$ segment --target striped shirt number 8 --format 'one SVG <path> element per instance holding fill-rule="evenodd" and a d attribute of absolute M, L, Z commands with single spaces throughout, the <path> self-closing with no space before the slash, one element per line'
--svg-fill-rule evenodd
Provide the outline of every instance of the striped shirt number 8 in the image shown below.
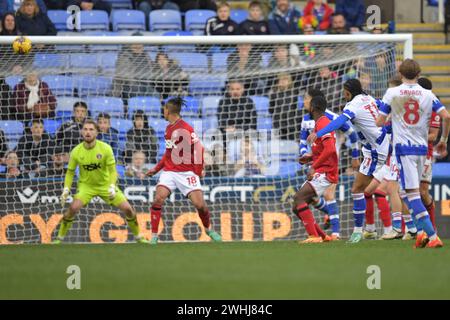
<path fill-rule="evenodd" d="M 403 117 L 405 123 L 410 125 L 414 125 L 418 123 L 420 119 L 419 109 L 419 105 L 418 101 L 411 99 L 404 104 L 405 111 L 406 111 Z"/>

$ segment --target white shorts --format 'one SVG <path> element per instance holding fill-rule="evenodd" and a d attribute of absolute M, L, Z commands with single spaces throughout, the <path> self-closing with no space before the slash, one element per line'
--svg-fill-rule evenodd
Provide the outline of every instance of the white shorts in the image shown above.
<path fill-rule="evenodd" d="M 433 157 L 426 157 L 423 170 L 421 177 L 421 182 L 431 183 L 432 181 L 432 171 Z"/>
<path fill-rule="evenodd" d="M 421 179 L 426 159 L 426 155 L 405 155 L 403 156 L 397 156 L 397 162 L 400 174 L 400 186 L 403 190 L 414 189 L 419 189 Z"/>
<path fill-rule="evenodd" d="M 359 172 L 364 175 L 369 176 L 378 176 L 383 173 L 378 172 L 383 169 L 387 158 L 387 156 L 383 154 L 379 154 L 375 149 L 371 151 L 364 148 L 363 147 L 362 151 L 364 158 L 360 166 Z"/>
<path fill-rule="evenodd" d="M 183 172 L 163 171 L 160 176 L 159 181 L 157 185 L 165 188 L 172 192 L 177 189 L 186 197 L 193 191 L 202 190 L 200 179 L 196 174 L 191 171 Z"/>
<path fill-rule="evenodd" d="M 389 168 L 387 165 L 383 165 L 383 167 L 379 170 L 374 172 L 373 176 L 375 180 L 376 180 L 381 183 L 389 174 L 390 169 Z"/>
<path fill-rule="evenodd" d="M 388 181 L 398 181 L 399 177 L 399 170 L 396 162 L 395 157 L 391 156 L 390 161 L 389 173 L 386 175 L 384 179 Z"/>
<path fill-rule="evenodd" d="M 321 197 L 327 189 L 327 188 L 333 184 L 334 183 L 329 182 L 327 178 L 325 173 L 315 173 L 312 180 L 310 181 L 306 181 L 303 185 L 307 183 L 311 185 L 315 192 L 317 197 Z"/>

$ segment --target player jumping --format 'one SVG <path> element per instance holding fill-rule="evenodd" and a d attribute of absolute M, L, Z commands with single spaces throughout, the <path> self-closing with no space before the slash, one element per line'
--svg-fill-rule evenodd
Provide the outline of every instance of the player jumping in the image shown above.
<path fill-rule="evenodd" d="M 312 166 L 308 173 L 308 179 L 296 194 L 294 198 L 294 204 L 293 211 L 302 221 L 309 236 L 310 237 L 301 243 L 316 243 L 333 240 L 319 227 L 315 220 L 313 214 L 309 208 L 309 204 L 316 202 L 330 186 L 337 184 L 338 180 L 338 158 L 336 150 L 336 140 L 333 132 L 325 135 L 311 145 L 312 155 L 306 154 L 300 158 L 300 162 L 304 164 L 312 162 Z M 311 117 L 315 122 L 314 132 L 316 132 L 331 122 L 325 114 L 327 103 L 324 97 L 317 96 L 311 99 L 309 111 Z"/>
<path fill-rule="evenodd" d="M 348 241 L 351 243 L 357 243 L 361 241 L 363 237 L 363 230 L 366 207 L 366 203 L 364 195 L 365 190 L 372 180 L 374 175 L 382 169 L 386 161 L 389 150 L 389 143 L 386 137 L 386 130 L 376 127 L 376 119 L 378 115 L 378 109 L 375 99 L 364 92 L 359 79 L 350 79 L 344 83 L 344 96 L 347 102 L 341 115 L 324 128 L 316 133 L 311 134 L 308 138 L 308 142 L 311 143 L 329 133 L 343 126 L 347 121 L 351 120 L 363 146 L 362 149 L 364 160 L 361 165 L 352 186 L 353 208 L 354 220 L 355 224 L 353 233 Z"/>
<path fill-rule="evenodd" d="M 156 194 L 151 209 L 151 218 L 152 236 L 150 244 L 158 244 L 158 229 L 160 221 L 162 208 L 165 201 L 176 188 L 186 197 L 189 198 L 192 203 L 197 210 L 200 218 L 207 234 L 212 240 L 217 242 L 221 241 L 221 236 L 210 228 L 210 213 L 204 200 L 203 192 L 201 188 L 200 179 L 204 175 L 203 168 L 203 147 L 199 139 L 190 125 L 181 118 L 180 112 L 185 103 L 182 98 L 178 97 L 169 100 L 164 107 L 164 117 L 169 123 L 165 131 L 166 151 L 159 163 L 147 172 L 147 176 L 153 176 L 162 170 L 156 190 Z"/>
<path fill-rule="evenodd" d="M 428 134 L 431 115 L 434 110 L 443 120 L 442 138 L 436 147 L 437 153 L 446 156 L 446 145 L 449 133 L 450 116 L 445 108 L 432 92 L 423 88 L 417 83 L 421 70 L 420 66 L 415 60 L 407 59 L 401 64 L 399 70 L 402 77 L 403 84 L 397 87 L 388 89 L 384 97 L 377 121 L 377 126 L 383 126 L 389 114 L 392 114 L 393 144 L 400 173 L 401 186 L 407 196 L 406 200 L 417 226 L 418 232 L 415 247 L 420 248 L 426 247 L 435 248 L 443 246 L 432 224 L 428 213 L 421 199 L 419 189 L 421 176 L 424 168 L 428 146 Z"/>
<path fill-rule="evenodd" d="M 323 196 L 310 203 L 317 209 L 327 214 L 332 230 L 332 239 L 337 241 L 340 237 L 340 230 L 339 209 L 337 205 L 335 196 L 337 184 L 331 184 L 329 188 L 324 192 Z M 308 112 L 303 118 L 301 125 L 301 132 L 300 155 L 303 156 L 308 152 L 308 147 L 306 139 L 315 127 L 315 123 L 310 114 L 310 105 L 311 99 L 317 96 L 325 97 L 322 91 L 317 88 L 309 88 L 306 93 L 304 99 L 304 109 Z M 356 169 L 360 165 L 359 160 L 358 139 L 356 134 L 351 126 L 345 123 L 340 129 L 347 137 L 350 141 L 352 146 L 352 167 Z M 331 121 L 337 118 L 339 116 L 327 109 L 325 111 L 325 116 Z"/>
<path fill-rule="evenodd" d="M 99 131 L 96 123 L 92 120 L 86 120 L 83 125 L 82 130 L 82 136 L 84 141 L 75 147 L 71 153 L 64 184 L 64 189 L 60 199 L 63 207 L 69 195 L 76 169 L 79 167 L 79 178 L 77 186 L 77 193 L 74 197 L 73 201 L 63 216 L 60 228 L 56 239 L 53 243 L 58 244 L 62 241 L 73 224 L 74 218 L 81 208 L 87 205 L 93 197 L 99 196 L 107 203 L 115 207 L 119 208 L 126 217 L 127 222 L 137 242 L 144 243 L 149 243 L 141 235 L 135 211 L 123 194 L 116 185 L 117 180 L 116 163 L 112 149 L 108 144 L 96 139 Z"/>

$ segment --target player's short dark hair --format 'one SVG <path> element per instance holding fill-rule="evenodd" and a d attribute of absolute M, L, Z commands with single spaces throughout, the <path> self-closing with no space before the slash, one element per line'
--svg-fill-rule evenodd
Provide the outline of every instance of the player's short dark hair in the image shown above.
<path fill-rule="evenodd" d="M 176 97 L 170 98 L 166 103 L 165 105 L 168 109 L 171 114 L 180 114 L 181 112 L 182 107 L 186 105 L 186 103 L 184 99 L 180 96 L 178 96 Z"/>
<path fill-rule="evenodd" d="M 250 9 L 253 7 L 257 7 L 262 8 L 262 6 L 260 2 L 261 1 L 257 1 L 253 0 L 255 1 L 250 1 L 249 5 L 248 6 L 249 10 Z"/>
<path fill-rule="evenodd" d="M 101 118 L 102 118 L 110 120 L 111 118 L 111 117 L 108 113 L 102 112 L 103 113 L 99 113 L 97 117 L 97 120 Z"/>
<path fill-rule="evenodd" d="M 33 118 L 31 122 L 31 126 L 36 123 L 42 125 L 44 125 L 44 121 L 40 118 Z"/>
<path fill-rule="evenodd" d="M 81 107 L 87 110 L 88 108 L 87 104 L 83 101 L 79 101 L 75 102 L 73 106 L 73 110 L 75 110 L 75 108 L 80 107 Z"/>
<path fill-rule="evenodd" d="M 342 16 L 345 20 L 345 15 L 342 13 L 336 13 L 336 12 L 332 14 L 331 17 L 332 18 L 339 16 Z"/>
<path fill-rule="evenodd" d="M 100 131 L 98 124 L 93 120 L 89 118 L 90 119 L 86 119 L 83 123 L 83 128 L 86 124 L 90 124 L 94 125 L 95 129 L 98 131 Z"/>
<path fill-rule="evenodd" d="M 344 89 L 350 92 L 352 96 L 353 97 L 354 97 L 360 94 L 365 94 L 364 90 L 362 89 L 362 85 L 359 79 L 348 79 L 344 84 Z"/>
<path fill-rule="evenodd" d="M 432 82 L 429 78 L 423 77 L 422 77 L 418 79 L 418 84 L 425 89 L 430 90 L 432 90 L 433 86 Z"/>
<path fill-rule="evenodd" d="M 311 87 L 307 89 L 307 94 L 311 97 L 313 98 L 319 96 L 325 98 L 325 94 L 319 89 L 321 88 L 315 87 Z"/>
<path fill-rule="evenodd" d="M 409 80 L 413 80 L 417 77 L 418 77 L 421 72 L 421 68 L 419 64 L 419 63 L 412 59 L 407 59 L 402 62 L 402 63 L 399 68 L 399 71 L 401 75 L 405 78 Z"/>
<path fill-rule="evenodd" d="M 327 107 L 327 101 L 324 97 L 320 96 L 316 96 L 312 98 L 311 103 L 311 108 L 315 111 L 319 112 L 320 113 L 324 113 Z"/>

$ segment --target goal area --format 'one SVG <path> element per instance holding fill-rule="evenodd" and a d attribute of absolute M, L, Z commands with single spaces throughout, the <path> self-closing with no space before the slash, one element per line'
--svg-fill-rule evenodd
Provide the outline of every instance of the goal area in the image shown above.
<path fill-rule="evenodd" d="M 305 236 L 304 227 L 291 210 L 293 196 L 306 179 L 307 167 L 299 164 L 302 119 L 306 114 L 303 101 L 306 90 L 313 87 L 321 89 L 326 96 L 329 110 L 339 114 L 344 106 L 343 85 L 347 79 L 359 78 L 364 90 L 376 98 L 382 97 L 401 60 L 412 57 L 412 34 L 384 35 L 244 36 L 99 36 L 29 37 L 33 47 L 29 54 L 15 54 L 12 49 L 13 37 L 0 37 L 0 244 L 35 243 L 48 243 L 54 238 L 64 209 L 59 202 L 70 150 L 81 141 L 79 127 L 85 115 L 97 121 L 101 127 L 99 139 L 111 144 L 116 157 L 119 186 L 137 212 L 142 233 L 149 238 L 151 234 L 149 211 L 159 177 L 145 178 L 142 173 L 159 161 L 165 150 L 164 132 L 168 123 L 163 118 L 162 107 L 171 97 L 182 96 L 186 100 L 181 116 L 193 126 L 205 148 L 205 177 L 201 181 L 205 199 L 211 213 L 212 227 L 222 235 L 224 241 L 252 241 L 297 240 Z M 76 217 L 65 241 L 77 243 L 132 242 L 133 238 L 121 213 L 98 198 L 94 198 Z M 195 209 L 180 192 L 173 192 L 163 207 L 160 231 L 161 242 L 209 241 Z M 345 133 L 337 132 L 340 178 L 336 191 L 341 223 L 341 236 L 348 237 L 352 227 L 352 205 L 350 189 L 354 174 L 351 169 L 352 145 Z M 322 224 L 324 215 L 314 209 L 315 218 Z M 71 195 L 76 193 L 77 173 Z"/>

